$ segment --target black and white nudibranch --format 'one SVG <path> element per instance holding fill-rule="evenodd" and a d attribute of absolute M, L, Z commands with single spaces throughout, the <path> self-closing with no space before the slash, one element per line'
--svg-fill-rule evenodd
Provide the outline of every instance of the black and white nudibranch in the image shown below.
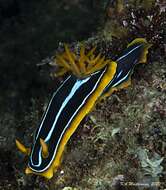
<path fill-rule="evenodd" d="M 102 54 L 95 55 L 94 52 L 96 48 L 91 49 L 90 51 L 86 52 L 84 46 L 81 47 L 79 55 L 70 50 L 66 44 L 65 47 L 65 51 L 62 53 L 56 56 L 56 62 L 59 66 L 60 69 L 57 75 L 62 75 L 68 73 L 68 77 L 64 80 L 60 86 L 53 94 L 40 123 L 36 131 L 34 141 L 31 148 L 27 148 L 16 139 L 16 144 L 19 150 L 28 156 L 28 165 L 25 171 L 26 175 L 31 173 L 43 176 L 49 179 L 52 178 L 54 172 L 56 172 L 60 165 L 63 152 L 68 141 L 83 119 L 93 108 L 98 100 L 110 96 L 114 91 L 125 88 L 131 84 L 131 76 L 135 66 L 139 63 L 146 63 L 148 50 L 151 45 L 143 38 L 137 38 L 129 44 L 126 49 L 117 60 L 113 61 L 100 55 Z"/>

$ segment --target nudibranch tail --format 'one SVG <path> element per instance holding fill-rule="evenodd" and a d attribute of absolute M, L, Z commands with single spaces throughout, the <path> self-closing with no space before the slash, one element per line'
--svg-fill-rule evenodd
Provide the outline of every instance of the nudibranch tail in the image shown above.
<path fill-rule="evenodd" d="M 153 44 L 148 43 L 146 39 L 144 38 L 136 38 L 136 39 L 132 41 L 132 42 L 128 44 L 127 48 L 135 46 L 140 44 L 141 45 L 143 46 L 142 53 L 140 53 L 139 63 L 146 63 L 147 62 L 147 58 L 148 50 L 152 45 Z"/>
<path fill-rule="evenodd" d="M 127 47 L 127 48 L 117 60 L 116 59 L 117 65 L 117 69 L 113 79 L 105 89 L 100 99 L 105 98 L 109 96 L 115 91 L 125 88 L 126 88 L 131 85 L 131 76 L 135 67 L 138 63 L 145 63 L 147 60 L 147 56 L 148 50 L 152 45 L 147 42 L 146 39 L 142 38 L 137 38 L 131 42 Z"/>
<path fill-rule="evenodd" d="M 111 61 L 112 60 L 105 59 L 105 57 L 100 54 L 96 55 L 94 53 L 96 49 L 96 47 L 93 48 L 87 52 L 86 50 L 85 52 L 85 48 L 84 44 L 81 44 L 80 48 L 80 52 L 78 55 L 70 50 L 68 46 L 65 43 L 64 48 L 65 46 L 65 50 L 63 53 L 59 54 L 57 54 L 55 61 L 58 66 L 59 64 L 59 72 L 55 75 L 60 76 L 68 72 L 72 73 L 76 76 L 80 78 L 89 76 L 91 74 L 101 69 Z"/>

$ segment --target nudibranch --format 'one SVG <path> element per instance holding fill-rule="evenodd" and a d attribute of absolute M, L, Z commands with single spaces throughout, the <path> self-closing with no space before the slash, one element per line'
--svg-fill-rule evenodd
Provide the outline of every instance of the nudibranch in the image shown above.
<path fill-rule="evenodd" d="M 104 98 L 110 96 L 113 92 L 118 90 L 123 89 L 131 85 L 131 76 L 136 65 L 140 63 L 146 63 L 147 61 L 147 56 L 148 50 L 152 45 L 148 43 L 147 42 L 144 38 L 137 38 L 131 42 L 127 47 L 126 49 L 118 59 L 116 60 L 117 66 L 116 72 L 113 78 L 104 90 L 103 95 L 100 97 Z"/>
<path fill-rule="evenodd" d="M 124 52 L 115 62 L 106 58 L 100 54 L 95 55 L 95 47 L 89 51 L 85 51 L 85 47 L 81 46 L 79 55 L 73 52 L 65 44 L 65 51 L 62 53 L 56 56 L 56 62 L 59 66 L 60 69 L 57 75 L 62 75 L 66 73 L 69 73 L 68 77 L 63 81 L 58 89 L 54 93 L 48 105 L 36 132 L 32 148 L 27 148 L 16 139 L 16 144 L 19 150 L 29 157 L 28 165 L 25 171 L 26 175 L 31 173 L 43 176 L 50 179 L 60 166 L 62 155 L 66 144 L 83 119 L 91 110 L 99 99 L 109 96 L 113 91 L 124 88 L 130 84 L 130 78 L 136 64 L 142 62 L 146 62 L 146 56 L 148 49 L 151 46 L 142 38 L 138 38 L 129 44 L 127 48 Z"/>

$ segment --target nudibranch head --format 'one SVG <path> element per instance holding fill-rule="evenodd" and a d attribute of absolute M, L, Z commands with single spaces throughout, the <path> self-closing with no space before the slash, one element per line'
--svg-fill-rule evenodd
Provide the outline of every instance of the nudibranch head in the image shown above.
<path fill-rule="evenodd" d="M 72 135 L 79 125 L 82 120 L 91 110 L 102 93 L 105 87 L 110 81 L 113 77 L 116 71 L 117 64 L 115 62 L 111 62 L 103 68 L 87 77 L 83 78 L 78 78 L 74 75 L 70 75 L 55 92 L 46 110 L 42 120 L 36 132 L 34 140 L 31 151 L 28 155 L 29 157 L 28 166 L 25 171 L 27 175 L 31 173 L 43 176 L 50 179 L 59 167 L 61 162 L 62 154 L 64 150 L 66 144 Z M 17 146 L 22 152 L 27 153 L 26 148 L 21 143 L 17 143 Z"/>
<path fill-rule="evenodd" d="M 58 76 L 62 75 L 68 72 L 72 73 L 76 76 L 80 78 L 89 76 L 90 74 L 95 72 L 101 69 L 106 65 L 112 61 L 109 59 L 107 59 L 99 53 L 97 56 L 95 53 L 96 47 L 95 47 L 88 51 L 85 48 L 84 44 L 81 45 L 79 54 L 74 53 L 76 52 L 71 51 L 69 47 L 65 44 L 64 47 L 65 52 L 56 55 L 56 57 L 54 61 L 59 67 L 59 72 L 55 74 Z"/>
<path fill-rule="evenodd" d="M 41 122 L 37 129 L 31 151 L 28 154 L 29 159 L 28 166 L 25 170 L 26 174 L 31 174 L 30 173 L 43 176 L 50 179 L 60 166 L 62 155 L 64 151 L 66 144 L 83 119 L 91 110 L 102 93 L 106 85 L 108 84 L 115 74 L 117 65 L 116 62 L 110 62 L 108 65 L 96 72 L 87 77 L 83 78 L 78 78 L 74 75 L 70 75 L 60 86 L 54 93 L 50 102 L 44 114 Z M 27 154 L 27 149 L 21 143 L 17 143 L 17 147 L 23 152 Z"/>
<path fill-rule="evenodd" d="M 32 151 L 34 152 L 33 148 L 31 152 L 31 149 L 26 147 L 23 144 L 17 140 L 16 141 L 16 145 L 17 147 L 21 152 L 29 157 L 29 164 L 25 171 L 26 174 L 30 174 L 32 173 L 38 175 L 40 175 L 44 177 L 50 179 L 53 175 L 53 171 L 54 173 L 57 167 L 58 167 L 60 163 L 58 161 L 56 165 L 55 164 L 55 163 L 51 165 L 50 166 L 47 170 L 43 171 L 40 171 L 40 165 L 43 164 L 43 160 L 47 159 L 49 155 L 48 147 L 44 140 L 40 138 L 39 140 L 39 144 L 40 148 L 39 147 L 38 155 L 33 154 L 32 156 Z M 38 166 L 34 167 L 34 170 L 32 164 L 33 164 L 32 157 L 35 155 L 37 160 L 38 160 Z M 33 147 L 34 149 L 34 146 Z"/>

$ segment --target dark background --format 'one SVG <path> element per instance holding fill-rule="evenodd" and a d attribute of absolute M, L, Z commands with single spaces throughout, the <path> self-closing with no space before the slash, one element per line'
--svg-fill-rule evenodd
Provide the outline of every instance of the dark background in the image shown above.
<path fill-rule="evenodd" d="M 52 81 L 46 72 L 44 76 L 39 72 L 40 68 L 36 66 L 41 60 L 54 54 L 59 42 L 65 42 L 69 43 L 78 40 L 83 40 L 92 35 L 91 34 L 96 31 L 100 21 L 101 9 L 101 3 L 99 0 L 97 4 L 92 0 L 82 1 L 77 0 L 69 1 L 64 0 L 60 1 L 52 0 L 29 1 L 21 0 L 1 0 L 0 3 L 0 76 L 1 80 L 0 91 L 0 102 L 1 106 L 0 109 L 5 109 L 18 112 L 22 110 L 30 101 L 31 97 L 44 95 L 48 93 L 47 91 Z"/>

